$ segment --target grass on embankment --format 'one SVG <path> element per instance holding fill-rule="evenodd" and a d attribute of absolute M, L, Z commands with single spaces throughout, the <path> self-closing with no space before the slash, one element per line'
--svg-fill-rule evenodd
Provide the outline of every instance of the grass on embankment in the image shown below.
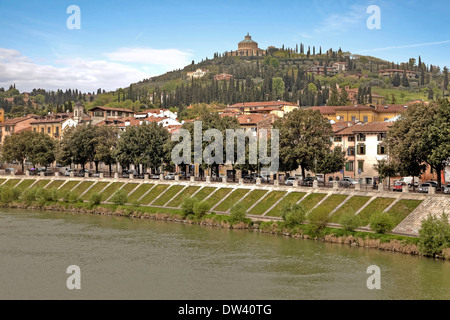
<path fill-rule="evenodd" d="M 152 203 L 152 205 L 159 206 L 163 206 L 170 200 L 185 187 L 182 185 L 173 185 L 168 189 L 157 199 Z"/>
<path fill-rule="evenodd" d="M 14 188 L 12 187 L 14 187 L 19 183 L 20 179 L 9 179 L 4 185 L 6 187 Z"/>
<path fill-rule="evenodd" d="M 170 207 L 174 207 L 176 208 L 180 206 L 185 198 L 190 197 L 201 187 L 198 186 L 189 186 L 177 197 L 167 204 Z"/>
<path fill-rule="evenodd" d="M 316 206 L 327 194 L 317 193 L 313 193 L 309 195 L 304 199 L 300 202 L 300 204 L 306 212 L 308 212 Z"/>
<path fill-rule="evenodd" d="M 150 204 L 153 200 L 163 192 L 170 186 L 165 184 L 159 184 L 161 185 L 156 185 L 150 192 L 146 194 L 140 202 L 145 205 L 146 205 Z"/>
<path fill-rule="evenodd" d="M 38 180 L 33 186 L 33 188 L 37 188 L 40 189 L 44 188 L 49 184 L 50 180 Z"/>
<path fill-rule="evenodd" d="M 213 192 L 216 188 L 214 187 L 203 187 L 202 189 L 198 191 L 198 193 L 193 196 L 195 198 L 201 201 L 203 200 Z"/>
<path fill-rule="evenodd" d="M 349 211 L 355 213 L 372 197 L 366 196 L 352 196 L 348 201 L 331 216 L 330 221 L 330 222 L 335 223 L 339 223 L 341 218 L 343 214 Z"/>
<path fill-rule="evenodd" d="M 129 195 L 128 200 L 128 202 L 133 203 L 134 201 L 138 201 L 148 190 L 154 186 L 154 184 L 150 184 L 144 183 L 146 184 L 141 184 L 133 193 Z"/>
<path fill-rule="evenodd" d="M 102 197 L 104 200 L 105 201 L 119 189 L 124 183 L 120 182 L 114 182 L 108 186 L 103 192 L 101 192 Z"/>
<path fill-rule="evenodd" d="M 36 180 L 32 179 L 26 179 L 21 182 L 15 185 L 15 188 L 20 188 L 18 189 L 24 190 L 31 186 Z"/>
<path fill-rule="evenodd" d="M 280 217 L 281 215 L 282 208 L 286 205 L 292 205 L 298 202 L 306 193 L 302 192 L 291 192 L 274 208 L 269 212 L 265 215 L 267 216 L 276 217 Z"/>
<path fill-rule="evenodd" d="M 64 192 L 66 192 L 72 190 L 75 186 L 79 184 L 80 181 L 67 181 L 59 190 L 59 191 Z"/>
<path fill-rule="evenodd" d="M 318 207 L 311 212 L 312 213 L 319 210 L 324 210 L 330 213 L 345 200 L 348 196 L 349 195 L 345 195 L 333 194 L 335 195 L 331 195 L 326 199 L 325 199 L 323 203 Z"/>
<path fill-rule="evenodd" d="M 211 208 L 213 207 L 221 200 L 232 191 L 232 188 L 220 188 L 215 192 L 206 200 Z"/>
<path fill-rule="evenodd" d="M 213 210 L 221 212 L 227 212 L 232 206 L 240 201 L 250 190 L 248 189 L 243 189 L 237 188 L 223 201 Z"/>
<path fill-rule="evenodd" d="M 90 196 L 95 193 L 98 193 L 110 183 L 106 182 L 97 182 L 93 187 L 80 198 L 83 200 L 89 200 Z"/>
<path fill-rule="evenodd" d="M 243 209 L 243 210 L 247 211 L 252 205 L 268 192 L 267 190 L 253 190 L 241 201 Z"/>
<path fill-rule="evenodd" d="M 57 189 L 66 181 L 64 180 L 55 180 L 53 181 L 45 188 L 50 189 Z"/>
<path fill-rule="evenodd" d="M 263 199 L 252 208 L 248 213 L 254 215 L 261 215 L 264 213 L 273 205 L 279 200 L 286 194 L 286 191 L 272 191 Z"/>
<path fill-rule="evenodd" d="M 79 185 L 72 191 L 77 197 L 81 196 L 83 192 L 85 192 L 88 188 L 94 184 L 94 181 L 84 181 Z"/>
<path fill-rule="evenodd" d="M 138 183 L 128 183 L 121 189 L 128 195 L 138 186 Z"/>
<path fill-rule="evenodd" d="M 395 199 L 393 198 L 376 198 L 365 208 L 359 213 L 359 217 L 361 220 L 361 226 L 365 226 L 369 225 L 371 216 L 374 214 L 383 212 Z"/>
<path fill-rule="evenodd" d="M 393 206 L 388 212 L 391 217 L 393 218 L 394 222 L 394 226 L 396 226 L 401 222 L 413 211 L 422 203 L 422 200 L 410 200 L 402 199 L 404 200 L 400 200 L 395 204 Z"/>

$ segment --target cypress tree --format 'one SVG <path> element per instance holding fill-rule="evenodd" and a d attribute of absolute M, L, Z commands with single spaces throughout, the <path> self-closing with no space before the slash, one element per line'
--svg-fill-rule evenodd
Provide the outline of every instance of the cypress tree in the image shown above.
<path fill-rule="evenodd" d="M 407 77 L 406 71 L 404 71 L 403 74 L 401 82 L 402 82 L 402 86 L 405 87 L 409 87 L 409 81 Z"/>

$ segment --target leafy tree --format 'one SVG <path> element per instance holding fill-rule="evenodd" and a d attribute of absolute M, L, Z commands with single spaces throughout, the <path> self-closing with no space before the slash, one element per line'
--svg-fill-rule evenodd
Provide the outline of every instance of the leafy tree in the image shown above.
<path fill-rule="evenodd" d="M 281 214 L 282 219 L 287 223 L 285 224 L 291 227 L 302 224 L 306 219 L 306 213 L 303 207 L 299 204 L 287 204 L 283 206 Z"/>
<path fill-rule="evenodd" d="M 340 104 L 340 97 L 336 86 L 334 85 L 332 85 L 331 88 L 331 95 L 328 101 L 327 102 L 327 106 L 339 106 Z"/>
<path fill-rule="evenodd" d="M 67 165 L 71 164 L 73 159 L 73 164 L 80 164 L 84 171 L 85 167 L 85 164 L 95 160 L 95 155 L 97 127 L 90 125 L 85 126 L 80 126 L 68 128 L 63 137 L 57 157 L 59 163 Z"/>
<path fill-rule="evenodd" d="M 421 228 L 419 231 L 420 240 L 419 241 L 419 250 L 422 254 L 435 256 L 441 253 L 443 249 L 450 247 L 450 225 L 448 221 L 448 216 L 444 212 L 441 216 L 437 216 L 429 215 L 426 219 L 422 220 Z"/>
<path fill-rule="evenodd" d="M 39 164 L 46 167 L 55 161 L 56 141 L 52 138 L 46 134 L 41 132 L 32 132 L 31 137 L 28 154 L 28 159 L 31 163 L 35 164 Z"/>
<path fill-rule="evenodd" d="M 398 164 L 392 161 L 387 161 L 383 159 L 384 160 L 377 160 L 377 164 L 373 166 L 376 171 L 378 172 L 380 180 L 380 182 L 386 178 L 389 178 L 389 186 L 390 184 L 390 179 L 391 177 L 395 177 L 399 171 Z"/>
<path fill-rule="evenodd" d="M 196 202 L 193 207 L 193 211 L 195 215 L 197 218 L 201 218 L 209 211 L 210 207 L 209 203 L 206 201 L 199 201 L 201 202 Z"/>
<path fill-rule="evenodd" d="M 32 139 L 32 131 L 25 131 L 25 132 L 9 135 L 11 136 L 6 136 L 3 145 L 1 146 L 1 150 L 2 160 L 11 164 L 14 160 L 22 164 L 22 171 L 24 171 L 24 162 L 28 157 Z"/>
<path fill-rule="evenodd" d="M 316 165 L 317 173 L 322 173 L 324 176 L 324 183 L 326 183 L 326 175 L 338 172 L 344 167 L 345 159 L 345 153 L 340 146 L 339 146 L 330 151 L 325 150 L 324 154 L 319 158 Z"/>
<path fill-rule="evenodd" d="M 387 137 L 386 142 L 390 156 L 403 170 L 407 170 L 413 173 L 424 172 L 427 164 L 436 171 L 439 187 L 441 184 L 441 173 L 450 157 L 450 129 L 448 125 L 450 122 L 450 103 L 446 98 L 428 105 L 422 104 L 411 105 L 402 116 L 400 120 L 396 121 L 389 131 Z"/>
<path fill-rule="evenodd" d="M 105 126 L 97 127 L 97 135 L 94 139 L 95 147 L 95 154 L 94 159 L 96 166 L 97 171 L 98 169 L 98 163 L 101 162 L 109 166 L 110 175 L 112 172 L 112 165 L 116 162 L 115 151 L 118 141 L 118 129 L 115 127 Z"/>
<path fill-rule="evenodd" d="M 162 159 L 167 162 L 170 155 L 166 149 L 169 137 L 169 133 L 166 129 L 154 122 L 137 126 L 130 126 L 120 137 L 117 144 L 117 148 L 115 152 L 117 160 L 123 165 L 126 166 L 133 164 L 139 168 L 138 164 L 142 164 L 144 167 L 157 169 L 161 165 Z"/>
<path fill-rule="evenodd" d="M 187 217 L 189 215 L 193 215 L 194 213 L 194 209 L 193 211 L 194 205 L 199 201 L 195 198 L 186 197 L 186 199 L 185 197 L 181 206 L 183 215 L 185 217 Z"/>
<path fill-rule="evenodd" d="M 121 205 L 123 205 L 128 202 L 128 196 L 125 190 L 121 189 L 114 193 L 115 194 L 111 197 L 111 201 L 116 204 Z"/>
<path fill-rule="evenodd" d="M 300 166 L 302 171 L 302 176 L 305 177 L 305 172 L 314 168 L 315 161 L 320 162 L 325 153 L 329 150 L 331 146 L 332 130 L 331 126 L 327 119 L 321 115 L 319 111 L 315 111 L 310 109 L 296 109 L 286 115 L 283 119 L 277 120 L 274 124 L 274 129 L 279 129 L 280 139 L 280 161 L 281 167 L 288 171 L 295 170 Z"/>
<path fill-rule="evenodd" d="M 283 94 L 285 90 L 285 84 L 282 78 L 280 77 L 276 77 L 272 79 L 272 89 L 274 93 L 277 97 L 281 97 Z"/>

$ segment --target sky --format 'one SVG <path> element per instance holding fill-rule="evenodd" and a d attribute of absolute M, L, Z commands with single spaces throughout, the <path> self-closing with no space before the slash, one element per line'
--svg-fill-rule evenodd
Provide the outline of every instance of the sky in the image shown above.
<path fill-rule="evenodd" d="M 394 0 L 388 1 L 356 0 L 266 0 L 250 1 L 246 0 L 210 1 L 98 0 L 0 0 L 0 87 L 9 87 L 13 82 L 20 91 L 31 91 L 34 87 L 49 90 L 76 88 L 89 93 L 100 88 L 108 91 L 127 86 L 131 83 L 189 65 L 193 59 L 196 63 L 207 57 L 212 58 L 215 52 L 221 53 L 237 49 L 237 44 L 248 32 L 263 50 L 270 46 L 295 48 L 296 44 L 302 43 L 326 50 L 330 48 L 376 57 L 395 62 L 403 62 L 420 56 L 425 63 L 450 67 L 450 2 L 446 0 Z M 380 19 L 372 20 L 377 11 L 367 11 L 370 6 L 378 6 Z M 370 25 L 379 20 L 379 29 L 368 28 L 368 20 Z M 79 8 L 79 16 L 72 8 L 73 4 Z"/>

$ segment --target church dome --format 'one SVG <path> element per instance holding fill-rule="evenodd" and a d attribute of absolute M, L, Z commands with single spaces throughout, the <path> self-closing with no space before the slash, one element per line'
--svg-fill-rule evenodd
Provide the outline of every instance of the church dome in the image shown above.
<path fill-rule="evenodd" d="M 239 45 L 241 43 L 256 43 L 256 42 L 252 40 L 250 35 L 249 34 L 248 32 L 246 37 L 245 35 L 245 39 L 240 42 L 239 41 Z"/>

